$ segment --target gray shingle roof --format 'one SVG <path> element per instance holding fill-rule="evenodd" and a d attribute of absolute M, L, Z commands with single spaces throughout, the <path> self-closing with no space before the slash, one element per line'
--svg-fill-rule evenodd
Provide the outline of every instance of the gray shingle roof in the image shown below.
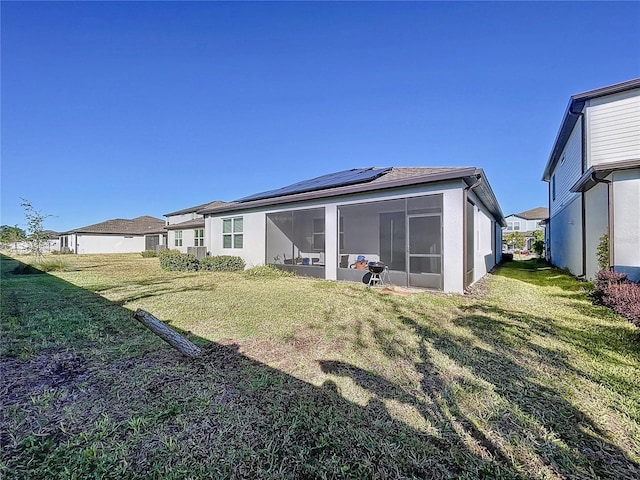
<path fill-rule="evenodd" d="M 140 235 L 156 233 L 161 233 L 164 229 L 165 223 L 163 220 L 149 216 L 142 216 L 132 219 L 114 219 L 87 226 L 74 229 L 64 233 L 68 234 L 73 233 L 117 234 L 136 235 Z"/>
<path fill-rule="evenodd" d="M 512 214 L 515 216 L 528 220 L 539 220 L 544 219 L 549 217 L 549 209 L 546 207 L 538 207 L 533 209 L 531 209 L 520 213 Z"/>
<path fill-rule="evenodd" d="M 173 212 L 167 213 L 163 215 L 165 216 L 181 215 L 183 214 L 195 212 L 202 209 L 207 208 L 214 208 L 226 204 L 227 202 L 217 200 L 215 201 L 196 206 L 190 207 Z"/>
<path fill-rule="evenodd" d="M 179 223 L 168 225 L 165 228 L 168 230 L 178 230 L 196 228 L 204 228 L 205 224 L 205 219 L 202 217 L 190 220 Z"/>

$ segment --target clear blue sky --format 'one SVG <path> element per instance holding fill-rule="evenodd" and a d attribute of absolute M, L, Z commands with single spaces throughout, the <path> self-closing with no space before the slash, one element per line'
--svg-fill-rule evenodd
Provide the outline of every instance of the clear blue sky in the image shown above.
<path fill-rule="evenodd" d="M 162 214 L 215 200 L 230 200 L 339 170 L 370 166 L 475 166 L 484 168 L 505 215 L 547 204 L 547 187 L 540 179 L 570 95 L 640 77 L 640 2 L 528 3 L 332 3 L 102 2 L 66 3 L 2 2 L 2 105 L 1 224 L 25 226 L 19 198 L 26 198 L 42 211 L 52 215 L 45 227 L 61 231 L 110 219 Z"/>

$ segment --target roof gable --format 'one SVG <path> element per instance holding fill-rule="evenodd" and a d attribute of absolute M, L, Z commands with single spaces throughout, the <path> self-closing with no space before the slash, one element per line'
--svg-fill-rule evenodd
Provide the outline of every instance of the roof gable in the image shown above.
<path fill-rule="evenodd" d="M 527 220 L 539 220 L 547 218 L 549 215 L 549 209 L 546 207 L 539 207 L 522 212 L 509 215 L 509 216 L 513 216 L 521 218 Z"/>

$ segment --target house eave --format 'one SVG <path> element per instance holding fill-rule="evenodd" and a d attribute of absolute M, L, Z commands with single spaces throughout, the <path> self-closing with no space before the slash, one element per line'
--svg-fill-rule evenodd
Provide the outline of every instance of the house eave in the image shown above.
<path fill-rule="evenodd" d="M 243 202 L 236 202 L 220 207 L 198 210 L 198 214 L 209 214 L 240 211 L 260 207 L 275 205 L 280 205 L 353 194 L 370 192 L 448 180 L 460 179 L 475 174 L 476 169 L 471 167 L 450 172 L 400 179 L 392 181 L 388 181 L 377 184 L 367 183 L 351 185 L 334 189 L 326 189 L 251 201 Z"/>
<path fill-rule="evenodd" d="M 598 179 L 602 180 L 615 171 L 632 169 L 636 168 L 640 168 L 640 159 L 630 160 L 612 163 L 604 163 L 590 167 L 570 189 L 571 192 L 576 193 L 589 191 L 592 188 L 598 183 Z"/>

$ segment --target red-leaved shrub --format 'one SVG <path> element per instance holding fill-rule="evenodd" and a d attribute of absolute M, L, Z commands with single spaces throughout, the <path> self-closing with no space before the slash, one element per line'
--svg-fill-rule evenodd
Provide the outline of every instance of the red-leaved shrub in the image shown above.
<path fill-rule="evenodd" d="M 628 280 L 626 275 L 607 270 L 602 270 L 597 273 L 594 283 L 595 289 L 593 296 L 595 302 L 610 308 L 615 312 L 631 321 L 631 322 L 640 328 L 640 284 Z"/>

